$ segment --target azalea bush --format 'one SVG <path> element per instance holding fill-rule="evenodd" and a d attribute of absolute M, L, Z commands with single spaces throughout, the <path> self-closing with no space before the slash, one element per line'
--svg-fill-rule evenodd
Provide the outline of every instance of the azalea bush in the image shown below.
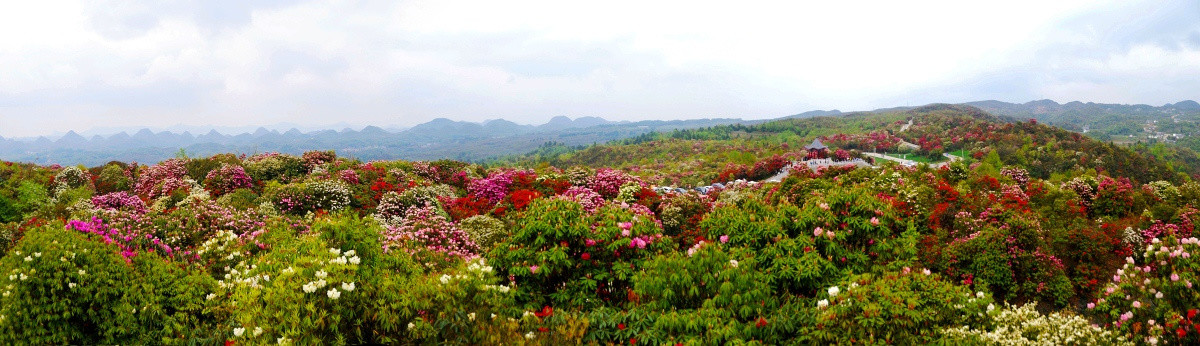
<path fill-rule="evenodd" d="M 818 311 L 812 331 L 814 340 L 824 343 L 847 343 L 851 342 L 872 343 L 927 344 L 939 339 L 941 328 L 963 324 L 979 325 L 988 320 L 996 308 L 990 294 L 983 292 L 972 292 L 969 288 L 941 280 L 940 275 L 932 274 L 927 269 L 915 270 L 905 268 L 900 271 L 852 276 L 834 286 L 829 287 L 820 294 L 814 305 Z"/>
<path fill-rule="evenodd" d="M 1081 316 L 1064 312 L 1056 312 L 1045 315 L 1038 312 L 1034 303 L 1018 306 L 1007 306 L 994 315 L 991 323 L 995 326 L 991 328 L 972 328 L 966 325 L 943 330 L 943 342 L 954 344 L 1050 344 L 1054 345 L 1079 344 L 1133 345 L 1134 343 L 1119 335 L 1093 324 L 1087 319 Z"/>
<path fill-rule="evenodd" d="M 212 195 L 218 197 L 238 189 L 248 188 L 252 187 L 252 181 L 241 166 L 222 164 L 222 166 L 207 173 L 204 180 L 204 186 Z"/>
<path fill-rule="evenodd" d="M 620 303 L 629 300 L 629 281 L 647 259 L 656 254 L 671 248 L 671 242 L 662 235 L 661 227 L 649 217 L 637 215 L 632 211 L 615 205 L 605 205 L 594 214 L 588 215 L 579 203 L 562 199 L 537 199 L 516 219 L 512 235 L 495 245 L 488 256 L 500 272 L 511 277 L 519 301 L 536 306 L 550 305 L 562 307 L 594 307 Z"/>
<path fill-rule="evenodd" d="M 153 255 L 142 256 L 129 263 L 121 257 L 119 247 L 97 241 L 96 236 L 63 229 L 61 225 L 51 224 L 30 232 L 9 255 L 0 260 L 0 269 L 4 274 L 0 303 L 0 341 L 11 344 L 26 343 L 174 343 L 199 340 L 212 330 L 212 316 L 204 312 L 206 307 L 203 292 L 212 289 L 216 281 L 204 274 L 170 265 Z"/>
<path fill-rule="evenodd" d="M 1129 257 L 1104 286 L 1097 299 L 1087 304 L 1088 310 L 1130 340 L 1149 343 L 1153 340 L 1170 343 L 1193 344 L 1200 341 L 1200 318 L 1196 317 L 1200 304 L 1200 296 L 1193 288 L 1194 283 L 1200 282 L 1200 263 L 1191 259 L 1193 253 L 1200 251 L 1200 240 L 1193 237 L 1184 238 L 1171 234 L 1164 234 L 1163 238 L 1149 237 L 1144 247 L 1140 247 L 1136 257 Z"/>

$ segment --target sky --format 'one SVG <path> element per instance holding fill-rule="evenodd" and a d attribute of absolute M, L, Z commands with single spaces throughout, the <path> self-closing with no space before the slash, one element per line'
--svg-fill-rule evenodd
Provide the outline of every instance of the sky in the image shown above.
<path fill-rule="evenodd" d="M 612 120 L 779 117 L 817 109 L 855 110 L 994 99 L 1011 102 L 1038 100 L 1162 104 L 1200 97 L 1200 1 L 1022 0 L 998 1 L 600 1 L 245 1 L 239 0 L 91 1 L 10 1 L 0 6 L 0 136 L 23 137 L 110 127 L 166 127 L 177 125 L 255 126 L 285 122 L 313 126 L 339 123 L 384 126 L 410 126 L 441 117 L 472 122 L 499 118 L 538 125 L 555 116 L 597 116 Z"/>

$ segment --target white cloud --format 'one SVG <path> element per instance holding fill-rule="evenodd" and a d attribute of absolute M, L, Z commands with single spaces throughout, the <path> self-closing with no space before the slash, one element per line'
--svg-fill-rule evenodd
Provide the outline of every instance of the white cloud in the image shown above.
<path fill-rule="evenodd" d="M 1026 0 L 990 3 L 947 1 L 756 2 L 752 3 L 615 1 L 592 3 L 554 1 L 262 2 L 176 0 L 167 2 L 23 2 L 0 7 L 0 54 L 0 136 L 25 136 L 98 126 L 167 126 L 175 124 L 254 125 L 286 121 L 310 124 L 349 123 L 408 126 L 440 116 L 471 121 L 503 117 L 520 122 L 541 122 L 554 115 L 601 116 L 611 119 L 780 116 L 817 108 L 863 109 L 933 102 L 956 102 L 995 98 L 1013 101 L 1047 97 L 1063 100 L 1162 103 L 1184 98 L 1200 84 L 1186 78 L 1198 73 L 1196 37 L 1200 37 L 1195 4 L 1072 0 L 1050 2 Z"/>

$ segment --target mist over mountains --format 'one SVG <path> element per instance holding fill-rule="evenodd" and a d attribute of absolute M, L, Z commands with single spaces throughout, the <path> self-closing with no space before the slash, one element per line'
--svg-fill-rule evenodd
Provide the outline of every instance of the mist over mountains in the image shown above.
<path fill-rule="evenodd" d="M 407 129 L 389 129 L 373 126 L 356 129 L 302 131 L 295 127 L 282 131 L 277 128 L 260 127 L 252 131 L 234 134 L 223 133 L 215 129 L 202 133 L 163 131 L 157 132 L 144 128 L 131 133 L 125 131 L 106 136 L 95 134 L 87 136 L 72 130 L 54 140 L 44 136 L 32 140 L 0 139 L 0 159 L 12 161 L 51 164 L 96 166 L 113 160 L 122 161 L 155 162 L 178 155 L 181 149 L 189 156 L 204 156 L 220 153 L 246 153 L 277 152 L 297 154 L 310 150 L 335 150 L 341 155 L 367 160 L 409 159 L 414 160 L 452 159 L 474 161 L 529 152 L 550 141 L 571 146 L 587 145 L 636 136 L 649 132 L 701 127 L 741 122 L 741 119 L 706 119 L 667 121 L 614 122 L 596 117 L 582 117 L 575 119 L 559 116 L 542 125 L 524 125 L 501 119 L 476 123 L 439 118 Z"/>

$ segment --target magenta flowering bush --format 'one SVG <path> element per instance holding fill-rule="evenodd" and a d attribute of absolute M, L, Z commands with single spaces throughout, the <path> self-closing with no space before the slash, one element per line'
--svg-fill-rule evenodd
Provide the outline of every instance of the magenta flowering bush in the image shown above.
<path fill-rule="evenodd" d="M 252 180 L 246 173 L 243 167 L 235 165 L 224 164 L 219 168 L 209 172 L 206 177 L 204 183 L 205 188 L 215 197 L 220 196 L 238 189 L 247 188 L 252 187 Z"/>
<path fill-rule="evenodd" d="M 97 236 L 106 244 L 116 244 L 120 249 L 120 253 L 128 262 L 140 252 L 159 252 L 166 257 L 176 256 L 176 250 L 152 234 L 144 234 L 134 230 L 125 230 L 109 227 L 103 220 L 94 217 L 89 221 L 71 220 L 66 224 L 67 229 Z"/>
<path fill-rule="evenodd" d="M 479 253 L 479 248 L 469 235 L 448 220 L 433 206 L 427 205 L 419 207 L 412 207 L 406 212 L 405 216 L 398 226 L 391 226 L 382 231 L 382 246 L 386 252 L 399 250 L 411 254 L 419 263 L 423 263 L 428 268 L 441 268 L 447 265 L 447 259 L 455 258 L 465 260 L 478 257 Z"/>
<path fill-rule="evenodd" d="M 0 272 L 4 273 L 0 286 L 0 344 L 167 344 L 186 343 L 195 336 L 189 334 L 198 331 L 210 331 L 217 323 L 214 315 L 206 311 L 210 306 L 202 297 L 216 285 L 213 278 L 199 271 L 169 263 L 154 255 L 121 258 L 119 247 L 97 241 L 105 236 L 91 236 L 63 227 L 60 223 L 40 226 L 15 248 L 11 255 L 0 258 Z M 111 234 L 103 225 L 77 221 L 75 227 L 96 233 Z"/>
<path fill-rule="evenodd" d="M 94 207 L 98 209 L 119 210 L 127 210 L 138 213 L 144 213 L 146 210 L 146 203 L 137 196 L 124 191 L 120 191 L 92 197 L 91 201 Z"/>
<path fill-rule="evenodd" d="M 265 216 L 256 209 L 237 209 L 225 206 L 210 200 L 199 200 L 168 212 L 138 212 L 129 208 L 121 209 L 101 209 L 92 214 L 91 230 L 101 226 L 109 233 L 116 232 L 121 236 L 117 238 L 110 237 L 117 243 L 134 242 L 128 247 L 132 254 L 138 251 L 162 251 L 167 257 L 182 260 L 192 261 L 200 259 L 195 251 L 200 245 L 213 239 L 218 233 L 227 232 L 237 237 L 240 244 L 248 244 L 260 250 L 265 249 L 268 245 L 256 239 L 267 231 L 267 223 L 276 219 Z"/>
<path fill-rule="evenodd" d="M 183 189 L 190 188 L 190 183 L 186 182 L 187 172 L 184 161 L 179 159 L 169 159 L 147 168 L 140 174 L 134 188 L 134 193 L 147 199 L 155 199 L 159 197 L 169 195 L 179 189 Z"/>
<path fill-rule="evenodd" d="M 471 180 L 468 184 L 468 193 L 480 197 L 484 198 L 494 203 L 502 201 L 509 191 L 514 180 L 513 177 L 522 172 L 510 170 L 502 170 L 491 173 L 487 178 Z"/>

